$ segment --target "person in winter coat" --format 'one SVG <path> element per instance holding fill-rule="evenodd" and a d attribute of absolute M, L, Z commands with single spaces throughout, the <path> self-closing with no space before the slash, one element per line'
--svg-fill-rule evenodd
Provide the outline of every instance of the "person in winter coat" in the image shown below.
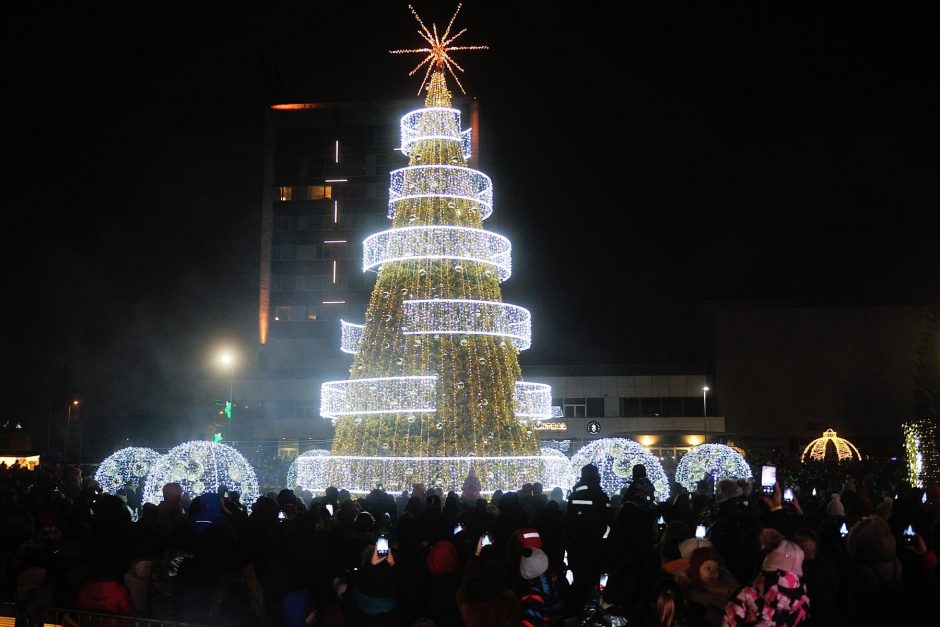
<path fill-rule="evenodd" d="M 519 561 L 518 576 L 514 578 L 513 587 L 522 604 L 524 617 L 521 623 L 522 627 L 550 627 L 563 625 L 562 608 L 562 600 L 559 588 L 559 576 L 550 566 L 548 556 L 540 548 L 525 548 Z"/>
<path fill-rule="evenodd" d="M 717 627 L 721 624 L 725 606 L 733 595 L 738 584 L 729 571 L 723 567 L 720 556 L 711 547 L 700 547 L 692 552 L 688 562 L 688 567 L 675 573 L 675 581 L 681 591 L 685 604 L 685 623 L 691 627 L 700 625 Z"/>
<path fill-rule="evenodd" d="M 603 536 L 611 521 L 609 496 L 601 488 L 599 471 L 595 465 L 587 464 L 582 467 L 580 478 L 569 495 L 566 514 L 566 527 L 569 544 L 568 549 L 568 563 L 575 579 L 569 591 L 568 607 L 577 610 L 584 606 L 589 592 L 599 579 L 601 565 Z"/>
<path fill-rule="evenodd" d="M 474 556 L 469 559 L 465 567 L 464 576 L 457 593 L 457 603 L 466 627 L 519 627 L 524 616 L 521 602 L 508 584 L 505 569 L 505 560 L 500 559 L 492 545 L 482 547 L 482 537 L 477 543 Z"/>
<path fill-rule="evenodd" d="M 802 577 L 803 552 L 799 545 L 784 539 L 763 559 L 761 572 L 752 584 L 741 589 L 738 593 L 726 606 L 722 627 L 752 626 L 767 627 L 794 627 L 806 619 L 809 612 L 809 599 Z"/>
<path fill-rule="evenodd" d="M 427 556 L 426 562 L 428 573 L 427 593 L 422 595 L 425 601 L 424 616 L 431 619 L 436 627 L 463 627 L 464 623 L 456 602 L 457 592 L 461 579 L 461 565 L 457 547 L 451 541 L 441 540 L 433 545 Z"/>

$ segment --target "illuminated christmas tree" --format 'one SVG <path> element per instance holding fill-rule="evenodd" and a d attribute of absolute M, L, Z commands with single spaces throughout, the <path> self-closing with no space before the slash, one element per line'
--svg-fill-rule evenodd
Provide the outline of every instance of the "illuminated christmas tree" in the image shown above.
<path fill-rule="evenodd" d="M 493 211 L 491 179 L 466 165 L 470 152 L 470 129 L 462 130 L 460 111 L 454 108 L 444 74 L 450 74 L 462 91 L 449 51 L 485 49 L 485 46 L 452 46 L 465 31 L 451 33 L 456 12 L 440 38 L 435 24 L 430 31 L 412 9 L 429 48 L 395 51 L 427 54 L 411 74 L 426 68 L 419 93 L 426 88 L 424 107 L 403 116 L 401 153 L 409 158 L 408 166 L 392 172 L 388 210 L 393 227 L 364 240 L 364 270 L 378 273 L 362 325 L 342 321 L 342 350 L 355 355 L 348 380 L 323 383 L 321 390 L 321 415 L 334 420 L 335 432 L 331 458 L 324 465 L 327 481 L 360 492 L 381 483 L 388 489 L 410 488 L 417 480 L 457 490 L 472 465 L 486 493 L 496 488 L 518 488 L 522 481 L 538 480 L 543 462 L 531 422 L 552 417 L 550 386 L 523 381 L 517 355 L 531 344 L 530 314 L 526 309 L 501 302 L 500 282 L 511 276 L 511 245 L 508 239 L 483 229 L 483 222 Z"/>

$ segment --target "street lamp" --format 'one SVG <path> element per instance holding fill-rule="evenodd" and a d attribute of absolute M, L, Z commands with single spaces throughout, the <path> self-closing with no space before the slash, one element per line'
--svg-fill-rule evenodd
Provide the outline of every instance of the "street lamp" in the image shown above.
<path fill-rule="evenodd" d="M 77 407 L 80 403 L 80 400 L 72 400 L 67 407 L 67 424 L 66 429 L 65 442 L 63 448 L 63 452 L 67 455 L 68 439 L 69 441 L 71 416 L 73 407 Z"/>
<path fill-rule="evenodd" d="M 702 387 L 703 395 L 703 406 L 704 434 L 704 440 L 706 444 L 708 441 L 708 433 L 707 410 L 707 393 L 710 389 L 707 385 Z"/>

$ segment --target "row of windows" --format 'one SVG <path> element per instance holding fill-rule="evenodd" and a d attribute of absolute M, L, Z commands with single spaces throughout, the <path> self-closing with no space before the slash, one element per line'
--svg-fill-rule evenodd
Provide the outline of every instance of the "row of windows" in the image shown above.
<path fill-rule="evenodd" d="M 342 185 L 307 185 L 279 186 L 277 198 L 282 202 L 319 200 L 326 199 L 373 199 L 378 198 L 380 194 L 387 194 L 387 186 L 383 186 L 376 183 L 352 183 L 342 182 Z M 313 175 L 302 175 L 299 170 L 286 170 L 280 173 L 279 178 L 295 179 L 311 177 Z M 313 177 L 320 178 L 322 174 Z"/>
<path fill-rule="evenodd" d="M 330 303 L 315 305 L 280 305 L 274 307 L 274 321 L 279 322 L 332 321 L 346 317 L 347 308 L 345 303 Z M 361 319 L 363 305 L 354 306 L 359 311 L 358 315 Z"/>
<path fill-rule="evenodd" d="M 348 243 L 332 243 L 328 244 L 282 244 L 273 246 L 273 261 L 299 261 L 323 259 L 350 259 L 350 248 Z"/>
<path fill-rule="evenodd" d="M 371 289 L 375 274 L 357 273 L 357 274 L 336 276 L 335 283 L 332 274 L 325 275 L 321 274 L 307 275 L 273 275 L 271 282 L 271 291 L 277 292 L 318 291 L 330 289 L 349 290 Z"/>
<path fill-rule="evenodd" d="M 315 215 L 279 215 L 274 217 L 274 230 L 279 231 L 320 231 L 338 229 L 355 229 L 378 228 L 387 225 L 388 221 L 384 214 L 351 213 L 338 211 L 334 213 Z"/>
<path fill-rule="evenodd" d="M 697 417 L 703 415 L 703 399 L 699 397 L 636 397 L 632 398 L 620 398 L 619 416 L 626 417 Z M 569 418 L 578 417 L 601 417 L 605 415 L 603 398 L 567 397 L 565 398 L 554 398 L 552 402 L 553 406 L 562 407 L 565 417 Z M 709 415 L 714 415 L 710 398 L 708 402 Z"/>

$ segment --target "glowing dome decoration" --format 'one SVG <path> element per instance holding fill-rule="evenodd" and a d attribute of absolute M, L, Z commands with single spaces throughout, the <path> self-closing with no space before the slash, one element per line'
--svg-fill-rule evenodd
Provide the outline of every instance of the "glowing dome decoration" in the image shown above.
<path fill-rule="evenodd" d="M 714 477 L 715 484 L 722 479 L 729 478 L 744 479 L 752 477 L 750 466 L 741 454 L 732 447 L 720 444 L 702 444 L 692 448 L 682 456 L 676 469 L 675 476 L 675 482 L 683 486 L 691 492 L 694 492 L 698 481 L 708 474 Z"/>
<path fill-rule="evenodd" d="M 144 447 L 126 447 L 111 454 L 100 463 L 94 477 L 104 492 L 114 494 L 130 481 L 136 487 L 141 480 L 147 476 L 153 464 L 161 456 L 158 452 L 152 449 Z"/>
<path fill-rule="evenodd" d="M 830 441 L 833 443 L 839 462 L 852 460 L 853 454 L 857 459 L 861 460 L 860 454 L 856 447 L 849 441 L 843 438 L 838 437 L 835 431 L 830 428 L 825 431 L 820 439 L 818 438 L 809 443 L 801 455 L 801 461 L 806 462 L 807 456 L 814 461 L 823 461 L 825 458 L 827 446 Z"/>
<path fill-rule="evenodd" d="M 658 458 L 647 449 L 635 441 L 624 438 L 605 438 L 594 441 L 578 450 L 571 459 L 570 485 L 574 484 L 580 476 L 580 470 L 585 464 L 593 463 L 600 472 L 602 489 L 609 494 L 619 493 L 622 487 L 626 486 L 632 478 L 632 467 L 637 464 L 645 465 L 648 477 L 655 487 L 655 499 L 660 502 L 670 497 L 669 481 Z"/>
<path fill-rule="evenodd" d="M 222 486 L 231 491 L 238 491 L 241 495 L 241 502 L 250 507 L 259 496 L 259 483 L 254 470 L 243 455 L 229 445 L 206 441 L 192 441 L 175 446 L 165 455 L 160 457 L 152 467 L 145 484 L 143 501 L 156 504 L 161 503 L 163 486 L 167 483 L 176 482 L 181 484 L 185 492 L 193 498 L 208 491 L 215 492 Z"/>
<path fill-rule="evenodd" d="M 319 492 L 328 487 L 323 478 L 323 465 L 326 457 L 330 456 L 330 450 L 312 449 L 298 456 L 291 464 L 287 472 L 286 487 L 293 490 L 295 486 L 299 485 L 303 488 L 312 492 Z"/>
<path fill-rule="evenodd" d="M 540 451 L 542 456 L 542 472 L 539 480 L 542 484 L 545 492 L 549 491 L 555 487 L 560 487 L 564 490 L 571 488 L 571 460 L 561 451 L 553 447 L 542 447 Z"/>

